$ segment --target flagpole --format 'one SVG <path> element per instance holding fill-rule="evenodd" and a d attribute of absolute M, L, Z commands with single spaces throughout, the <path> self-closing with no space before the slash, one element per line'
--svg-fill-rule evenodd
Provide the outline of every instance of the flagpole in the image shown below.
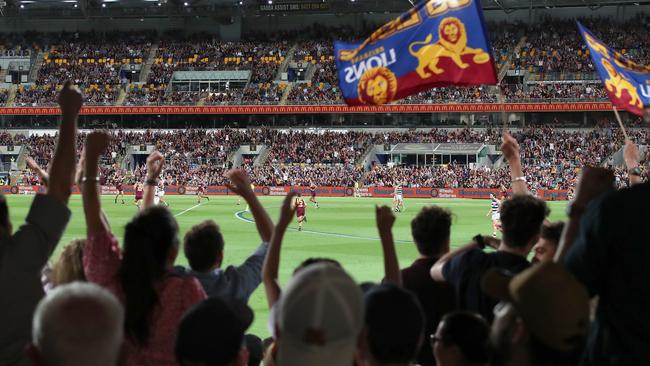
<path fill-rule="evenodd" d="M 614 112 L 619 125 L 622 131 L 626 141 L 629 140 L 626 130 L 623 124 L 620 116 L 618 112 L 616 107 L 614 105 L 613 110 Z"/>

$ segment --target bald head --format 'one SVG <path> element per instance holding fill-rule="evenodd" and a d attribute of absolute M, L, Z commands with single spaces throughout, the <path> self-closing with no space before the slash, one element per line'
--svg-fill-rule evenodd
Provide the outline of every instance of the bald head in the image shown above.
<path fill-rule="evenodd" d="M 94 284 L 78 282 L 74 282 L 66 285 L 59 286 L 39 303 L 34 316 L 32 338 L 33 346 L 31 352 L 35 363 L 40 366 L 71 366 L 84 365 L 115 366 L 118 360 L 123 337 L 124 310 L 117 299 L 109 292 Z"/>

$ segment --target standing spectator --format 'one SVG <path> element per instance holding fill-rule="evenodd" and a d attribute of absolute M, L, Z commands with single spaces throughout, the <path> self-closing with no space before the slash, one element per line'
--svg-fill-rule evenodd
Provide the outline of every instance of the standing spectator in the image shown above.
<path fill-rule="evenodd" d="M 366 366 L 395 365 L 413 365 L 424 340 L 425 319 L 422 308 L 417 299 L 412 293 L 393 284 L 385 284 L 372 287 L 365 295 L 365 340 L 362 354 Z"/>
<path fill-rule="evenodd" d="M 494 267 L 518 273 L 530 266 L 526 258 L 538 238 L 542 223 L 549 211 L 544 201 L 529 195 L 519 195 L 502 203 L 501 212 L 501 218 L 503 230 L 503 241 L 499 243 L 496 239 L 477 235 L 473 242 L 451 252 L 442 257 L 431 269 L 431 275 L 435 280 L 448 282 L 454 286 L 457 296 L 459 308 L 479 313 L 490 322 L 493 317 L 492 310 L 498 301 L 482 292 L 479 285 L 482 277 L 488 270 Z M 483 250 L 487 244 L 497 250 L 488 254 Z"/>
<path fill-rule="evenodd" d="M 452 216 L 448 210 L 436 206 L 424 207 L 411 222 L 411 233 L 420 256 L 408 267 L 401 270 L 403 287 L 415 293 L 425 312 L 426 336 L 434 333 L 442 316 L 452 311 L 455 307 L 455 297 L 454 288 L 447 283 L 434 281 L 429 274 L 431 267 L 444 255 L 449 252 L 450 232 Z M 430 342 L 424 342 L 418 357 L 418 363 L 424 366 L 435 365 Z"/>
<path fill-rule="evenodd" d="M 245 332 L 253 322 L 254 315 L 252 310 L 242 302 L 235 299 L 212 297 L 192 307 L 185 315 L 180 323 L 174 351 L 177 362 L 182 366 L 206 365 L 233 366 L 247 366 L 249 358 L 249 353 L 245 345 Z"/>
<path fill-rule="evenodd" d="M 650 276 L 650 268 L 647 263 L 650 253 L 648 242 L 650 235 L 650 208 L 647 201 L 650 196 L 650 183 L 646 182 L 618 191 L 613 191 L 613 177 L 611 171 L 588 167 L 583 172 L 577 187 L 576 197 L 569 209 L 569 220 L 561 242 L 557 258 L 562 258 L 566 267 L 587 289 L 591 297 L 599 296 L 593 329 L 589 337 L 586 365 L 650 365 L 650 318 L 647 313 L 650 303 L 647 281 Z M 611 191 L 599 196 L 600 192 Z"/>
<path fill-rule="evenodd" d="M 86 145 L 85 171 L 82 193 L 88 238 L 84 252 L 84 269 L 88 280 L 100 284 L 114 293 L 125 304 L 125 339 L 124 356 L 126 365 L 175 365 L 173 351 L 177 328 L 181 316 L 193 305 L 205 299 L 205 293 L 196 279 L 172 276 L 172 267 L 178 252 L 178 225 L 169 211 L 161 206 L 147 207 L 153 200 L 153 195 L 162 166 L 163 156 L 156 152 L 147 161 L 147 175 L 145 193 L 145 208 L 126 225 L 124 237 L 124 253 L 120 251 L 117 240 L 111 232 L 107 220 L 102 216 L 98 186 L 98 159 L 109 143 L 109 135 L 99 132 L 89 134 Z"/>
<path fill-rule="evenodd" d="M 213 221 L 205 221 L 192 227 L 185 236 L 184 251 L 190 265 L 191 270 L 179 266 L 175 268 L 176 273 L 192 275 L 198 279 L 209 297 L 220 296 L 239 299 L 241 301 L 247 302 L 250 296 L 261 282 L 261 271 L 273 230 L 273 223 L 252 190 L 250 181 L 242 170 L 234 170 L 227 173 L 232 183 L 227 185 L 231 191 L 235 192 L 242 196 L 246 201 L 254 218 L 262 243 L 248 259 L 239 266 L 228 266 L 225 270 L 221 268 L 224 256 L 224 241 L 217 224 Z"/>
<path fill-rule="evenodd" d="M 553 223 L 544 223 L 541 230 L 540 237 L 538 241 L 533 248 L 534 256 L 532 260 L 533 263 L 543 261 L 553 261 L 555 256 L 562 232 L 564 226 L 564 222 L 560 221 Z"/>
<path fill-rule="evenodd" d="M 0 364 L 19 365 L 28 365 L 24 352 L 24 347 L 31 338 L 31 324 L 34 310 L 44 294 L 40 274 L 64 232 L 71 214 L 67 206 L 72 186 L 75 167 L 75 152 L 77 129 L 77 117 L 82 104 L 80 91 L 70 82 L 66 82 L 59 96 L 59 103 L 62 115 L 58 141 L 50 167 L 48 188 L 45 195 L 36 195 L 24 224 L 14 234 L 5 197 L 0 194 L 0 291 L 4 294 L 0 299 L 0 350 Z"/>
<path fill-rule="evenodd" d="M 485 292 L 502 301 L 494 310 L 495 317 L 490 334 L 490 343 L 493 353 L 492 365 L 517 366 L 573 366 L 578 365 L 583 354 L 589 327 L 589 300 L 587 291 L 571 274 L 554 262 L 542 262 L 533 266 L 517 275 L 493 269 L 486 274 L 481 285 Z"/>
<path fill-rule="evenodd" d="M 35 366 L 82 366 L 86 365 L 109 366 L 117 366 L 123 339 L 124 310 L 113 294 L 94 284 L 75 282 L 58 287 L 40 302 L 36 310 L 33 321 L 32 343 L 27 350 Z"/>
<path fill-rule="evenodd" d="M 277 366 L 287 366 L 352 365 L 362 332 L 364 316 L 363 297 L 360 288 L 346 272 L 337 266 L 325 263 L 316 263 L 308 266 L 297 273 L 283 292 L 280 300 L 277 323 Z"/>
<path fill-rule="evenodd" d="M 444 316 L 439 324 L 436 333 L 431 335 L 431 340 L 436 361 L 438 366 L 474 366 L 487 365 L 488 361 L 488 347 L 489 325 L 480 315 L 474 313 L 462 311 L 450 312 Z"/>

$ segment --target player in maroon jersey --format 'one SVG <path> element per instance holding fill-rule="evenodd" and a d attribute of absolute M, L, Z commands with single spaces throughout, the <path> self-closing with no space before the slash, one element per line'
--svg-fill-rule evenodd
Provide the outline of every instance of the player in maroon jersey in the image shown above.
<path fill-rule="evenodd" d="M 206 194 L 206 185 L 202 183 L 200 183 L 197 189 L 197 194 L 196 192 L 198 199 L 198 203 L 200 204 L 203 197 L 209 201 L 210 200 L 208 196 Z"/>
<path fill-rule="evenodd" d="M 311 196 L 309 200 L 310 202 L 314 203 L 315 208 L 319 209 L 319 205 L 316 199 L 316 193 L 317 187 L 312 181 L 309 188 Z"/>
<path fill-rule="evenodd" d="M 115 197 L 115 204 L 117 204 L 118 198 L 121 198 L 122 204 L 125 204 L 124 197 L 123 179 L 122 178 L 118 178 L 116 182 L 116 186 L 115 187 L 117 191 L 117 193 Z"/>
<path fill-rule="evenodd" d="M 300 193 L 297 193 L 297 196 L 295 200 L 296 214 L 299 227 L 298 231 L 302 231 L 303 224 L 306 220 L 306 204 L 304 200 L 302 198 Z"/>
<path fill-rule="evenodd" d="M 143 198 L 144 192 L 143 188 L 144 188 L 143 184 L 138 182 L 139 183 L 136 183 L 134 187 L 135 193 L 135 205 L 140 209 L 141 205 Z"/>

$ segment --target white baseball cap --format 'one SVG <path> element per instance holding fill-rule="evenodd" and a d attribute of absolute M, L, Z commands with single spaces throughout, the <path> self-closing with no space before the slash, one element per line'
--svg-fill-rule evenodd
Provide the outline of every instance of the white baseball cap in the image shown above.
<path fill-rule="evenodd" d="M 279 303 L 278 322 L 280 332 L 279 336 L 277 366 L 283 366 L 352 366 L 360 334 L 363 328 L 364 316 L 363 295 L 361 289 L 343 269 L 327 263 L 318 263 L 309 266 L 297 273 L 283 293 Z"/>

